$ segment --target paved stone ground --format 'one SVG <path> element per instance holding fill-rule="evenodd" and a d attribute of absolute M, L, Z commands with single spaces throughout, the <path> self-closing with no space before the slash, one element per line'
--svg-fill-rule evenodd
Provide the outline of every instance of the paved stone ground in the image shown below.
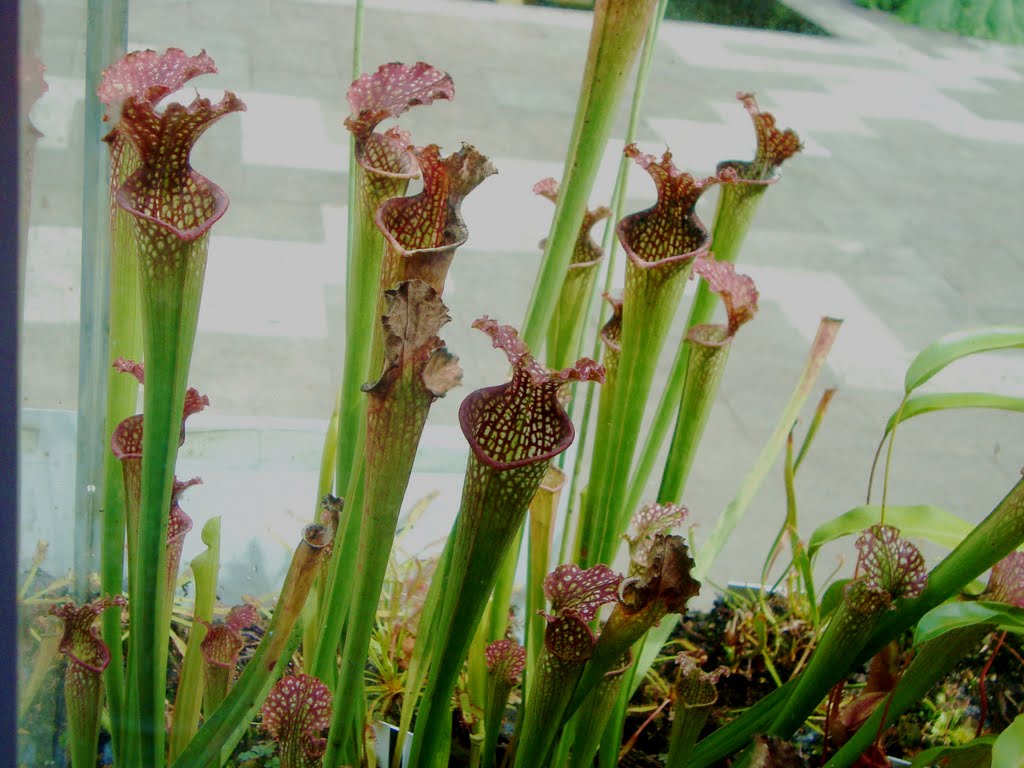
<path fill-rule="evenodd" d="M 1024 51 L 912 28 L 841 0 L 799 0 L 791 3 L 836 35 L 828 39 L 667 21 L 661 33 L 638 139 L 647 152 L 671 147 L 681 168 L 707 173 L 719 159 L 751 156 L 754 138 L 734 92 L 748 90 L 805 140 L 806 151 L 785 166 L 782 181 L 767 195 L 741 259 L 762 290 L 761 314 L 739 334 L 687 495 L 697 536 L 706 535 L 758 452 L 797 377 L 820 315 L 846 318 L 821 385 L 840 389 L 796 488 L 805 530 L 864 501 L 868 466 L 886 418 L 899 403 L 903 371 L 916 350 L 944 333 L 988 323 L 1020 323 L 1024 264 L 1018 239 L 1024 147 Z M 221 511 L 268 535 L 292 541 L 297 519 L 309 514 L 320 437 L 340 374 L 343 332 L 347 86 L 353 9 L 351 0 L 134 0 L 130 28 L 132 47 L 208 49 L 221 72 L 200 82 L 201 93 L 235 90 L 250 108 L 212 128 L 194 155 L 194 165 L 228 190 L 233 207 L 215 230 L 191 381 L 209 395 L 215 407 L 194 420 L 196 443 L 182 461 L 208 481 L 188 497 L 196 520 Z M 465 0 L 369 0 L 366 14 L 364 66 L 425 59 L 453 74 L 457 100 L 413 111 L 402 122 L 418 143 L 438 143 L 450 151 L 465 139 L 491 156 L 499 170 L 466 203 L 470 240 L 458 255 L 446 294 L 454 320 L 445 335 L 466 366 L 466 391 L 502 378 L 504 361 L 468 323 L 484 312 L 515 323 L 523 316 L 551 207 L 529 193 L 534 180 L 561 173 L 589 31 L 588 14 Z M 84 2 L 44 0 L 44 53 L 50 90 L 32 113 L 43 134 L 37 153 L 26 304 L 23 404 L 38 409 L 74 409 L 76 397 Z M 1024 460 L 1024 420 L 1002 414 L 970 412 L 919 419 L 900 431 L 890 489 L 891 503 L 934 503 L 975 521 L 988 512 L 1014 481 Z M 436 523 L 423 529 L 418 544 L 442 534 L 456 505 L 463 445 L 455 427 L 457 394 L 435 406 L 427 440 L 443 449 L 425 456 L 412 496 L 437 486 Z M 764 552 L 784 513 L 780 469 L 773 473 L 712 577 L 758 579 Z M 934 381 L 934 388 L 1024 393 L 1024 356 L 1004 354 L 959 363 Z M 606 202 L 622 144 L 624 114 L 616 125 L 593 203 Z M 639 172 L 631 177 L 628 211 L 651 203 L 652 186 Z M 823 570 L 853 551 L 849 545 L 825 553 Z M 249 591 L 273 588 L 274 574 L 248 583 Z M 254 564 L 267 554 L 243 542 Z"/>

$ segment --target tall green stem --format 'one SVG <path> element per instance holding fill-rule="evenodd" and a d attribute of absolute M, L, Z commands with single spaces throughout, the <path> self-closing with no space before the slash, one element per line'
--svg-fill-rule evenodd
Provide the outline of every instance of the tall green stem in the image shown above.
<path fill-rule="evenodd" d="M 108 129 L 103 122 L 103 105 L 92 96 L 101 84 L 103 70 L 124 53 L 127 37 L 127 1 L 88 0 L 86 63 L 84 137 L 85 157 L 83 179 L 81 302 L 75 498 L 75 592 L 79 600 L 86 600 L 90 574 L 102 568 L 96 557 L 102 548 L 95 542 L 101 526 L 100 509 L 106 498 L 104 479 L 112 472 L 105 472 L 106 442 L 112 425 L 105 425 L 103 419 L 107 412 L 107 386 L 109 364 L 110 280 L 112 275 L 109 196 L 111 179 L 109 163 L 104 156 L 101 139 Z M 111 594 L 120 594 L 123 584 L 119 574 Z M 118 693 L 114 693 L 118 718 L 121 706 Z M 112 564 L 107 581 L 114 581 Z M 108 675 L 113 683 L 116 672 Z"/>
<path fill-rule="evenodd" d="M 550 324 L 611 128 L 628 75 L 653 14 L 656 0 L 598 0 L 595 5 L 587 62 L 583 77 L 572 136 L 561 181 L 562 188 L 523 326 L 524 341 L 532 348 L 539 348 Z"/>
<path fill-rule="evenodd" d="M 379 381 L 365 390 L 371 399 L 367 414 L 367 443 L 365 479 L 365 502 L 355 575 L 339 679 L 335 689 L 331 731 L 325 757 L 329 765 L 338 760 L 358 765 L 362 751 L 361 692 L 367 652 L 375 622 L 380 593 L 390 559 L 391 547 L 416 452 L 431 403 L 459 382 L 462 375 L 454 358 L 444 350 L 436 332 L 450 319 L 438 293 L 423 281 L 402 282 L 397 289 L 387 292 L 391 305 L 384 321 L 387 365 Z"/>

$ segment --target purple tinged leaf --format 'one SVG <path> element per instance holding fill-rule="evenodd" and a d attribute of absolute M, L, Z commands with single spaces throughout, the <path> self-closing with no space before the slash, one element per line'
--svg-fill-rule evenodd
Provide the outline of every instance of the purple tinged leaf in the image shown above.
<path fill-rule="evenodd" d="M 1024 553 L 1015 550 L 998 562 L 992 569 L 984 598 L 1018 607 L 1024 608 Z"/>
<path fill-rule="evenodd" d="M 590 621 L 595 618 L 600 606 L 616 601 L 621 576 L 605 565 L 598 565 L 584 570 L 572 563 L 561 565 L 545 577 L 543 584 L 544 596 L 550 601 L 552 613 L 556 615 L 574 613 L 585 621 Z"/>
<path fill-rule="evenodd" d="M 855 544 L 858 550 L 857 572 L 860 580 L 871 591 L 884 593 L 890 602 L 897 599 L 915 597 L 923 590 L 928 579 L 923 556 L 916 546 L 900 537 L 897 527 L 885 525 L 874 525 L 865 531 Z"/>
<path fill-rule="evenodd" d="M 724 675 L 728 675 L 730 670 L 726 667 L 720 667 L 710 673 L 703 670 L 697 659 L 686 653 L 682 653 L 677 657 L 678 671 L 675 688 L 676 689 L 676 707 L 695 708 L 707 707 L 716 703 L 718 698 L 717 685 L 718 680 Z"/>
<path fill-rule="evenodd" d="M 598 242 L 591 237 L 591 230 L 596 223 L 611 216 L 612 212 L 607 206 L 599 206 L 598 208 L 586 210 L 582 221 L 570 264 L 569 269 L 579 269 L 595 265 L 603 257 L 603 250 Z M 533 192 L 557 204 L 559 185 L 555 178 L 549 177 L 536 183 L 533 188 Z M 545 246 L 542 240 L 541 247 Z"/>
<path fill-rule="evenodd" d="M 463 144 L 462 149 L 442 159 L 438 146 L 432 145 L 422 148 L 408 147 L 423 174 L 423 190 L 414 196 L 393 197 L 381 203 L 374 216 L 375 225 L 383 233 L 387 246 L 387 252 L 382 268 L 382 285 L 389 289 L 405 281 L 416 279 L 427 281 L 439 294 L 443 292 L 445 278 L 456 249 L 466 242 L 469 233 L 461 213 L 461 206 L 466 196 L 496 170 L 487 158 L 470 145 Z"/>
<path fill-rule="evenodd" d="M 408 65 L 396 62 L 381 65 L 375 72 L 362 75 L 350 86 L 347 96 L 353 115 L 345 120 L 345 126 L 360 140 L 364 140 L 371 135 L 380 122 L 389 118 L 397 118 L 413 106 L 430 104 L 435 100 L 450 100 L 454 98 L 454 83 L 448 74 L 424 62 Z"/>
<path fill-rule="evenodd" d="M 115 361 L 112 367 L 119 372 L 124 373 L 128 373 L 135 377 L 140 385 L 144 384 L 144 366 L 140 363 L 122 357 L 118 357 Z"/>
<path fill-rule="evenodd" d="M 604 368 L 593 360 L 582 358 L 574 365 L 559 371 L 551 371 L 534 359 L 515 329 L 485 316 L 472 324 L 492 337 L 493 346 L 504 351 L 513 367 L 512 380 L 508 383 L 475 391 L 463 401 L 460 411 L 460 422 L 475 457 L 486 466 L 502 471 L 547 461 L 565 450 L 575 437 L 573 426 L 558 397 L 561 386 L 571 381 L 604 381 Z M 536 481 L 542 478 L 544 466 Z"/>
<path fill-rule="evenodd" d="M 105 70 L 97 94 L 101 102 L 107 106 L 114 115 L 103 118 L 117 120 L 121 107 L 127 99 L 132 98 L 148 102 L 154 108 L 166 96 L 182 88 L 188 81 L 197 76 L 218 72 L 215 63 L 203 50 L 197 56 L 188 56 L 182 49 L 170 48 L 162 54 L 152 50 L 138 51 L 127 54 Z"/>
<path fill-rule="evenodd" d="M 332 695 L 330 689 L 316 677 L 304 674 L 281 677 L 273 687 L 262 708 L 262 727 L 280 744 L 282 753 L 281 760 L 282 768 L 319 765 L 327 745 L 322 733 L 330 724 L 332 712 Z"/>
<path fill-rule="evenodd" d="M 651 548 L 658 534 L 664 535 L 683 524 L 689 513 L 685 506 L 668 503 L 664 504 L 653 503 L 642 506 L 634 515 L 631 523 L 635 533 L 635 537 L 627 537 L 630 549 L 631 575 L 635 575 L 634 570 L 642 572 L 649 560 Z"/>
<path fill-rule="evenodd" d="M 507 684 L 512 685 L 517 684 L 526 665 L 527 657 L 525 647 L 511 640 L 500 640 L 489 644 L 485 650 L 485 661 L 490 674 L 503 678 Z"/>
<path fill-rule="evenodd" d="M 246 604 L 233 607 L 223 622 L 203 623 L 208 631 L 200 647 L 205 661 L 210 665 L 233 670 L 246 643 L 242 630 L 257 623 L 258 615 L 254 607 Z"/>
<path fill-rule="evenodd" d="M 192 170 L 189 161 L 192 147 L 206 129 L 226 113 L 245 110 L 245 105 L 230 91 L 216 104 L 197 96 L 188 107 L 174 103 L 157 113 L 157 103 L 193 76 L 215 70 L 212 60 L 204 54 L 190 58 L 178 49 L 170 49 L 164 54 L 148 51 L 126 55 L 106 71 L 100 95 L 114 111 L 120 110 L 114 130 L 132 144 L 142 165 L 123 183 L 116 196 L 117 204 L 133 215 L 147 248 L 143 248 L 143 268 L 150 278 L 160 279 L 169 268 L 163 261 L 168 257 L 154 241 L 161 236 L 190 243 L 205 234 L 227 209 L 227 195 L 214 183 Z"/>
<path fill-rule="evenodd" d="M 655 617 L 645 616 L 643 621 L 657 621 L 667 613 L 684 613 L 689 599 L 697 595 L 702 585 L 690 576 L 694 565 L 682 536 L 655 534 L 647 553 L 647 558 L 640 576 L 622 581 L 618 601 L 627 614 L 634 614 L 654 608 L 659 615 Z M 610 619 L 609 626 L 614 622 Z"/>
<path fill-rule="evenodd" d="M 551 371 L 534 359 L 526 345 L 519 336 L 518 331 L 510 325 L 502 325 L 489 317 L 485 316 L 473 322 L 473 326 L 491 336 L 493 347 L 504 350 L 510 363 L 517 371 L 525 373 L 535 387 L 557 387 L 570 381 L 587 381 L 601 383 L 604 379 L 604 370 L 602 366 L 589 358 L 582 358 L 574 365 L 559 371 Z"/>
<path fill-rule="evenodd" d="M 601 341 L 607 349 L 615 353 L 621 353 L 621 338 L 624 302 L 622 297 L 616 297 L 604 292 L 601 296 L 612 306 L 612 315 L 601 329 L 600 334 Z"/>
<path fill-rule="evenodd" d="M 715 260 L 709 253 L 706 257 L 698 258 L 694 264 L 693 271 L 701 276 L 708 284 L 711 290 L 719 294 L 726 308 L 728 319 L 727 334 L 730 338 L 736 333 L 740 326 L 752 319 L 757 310 L 759 294 L 753 281 L 749 276 L 736 273 L 734 265 L 728 262 Z"/>

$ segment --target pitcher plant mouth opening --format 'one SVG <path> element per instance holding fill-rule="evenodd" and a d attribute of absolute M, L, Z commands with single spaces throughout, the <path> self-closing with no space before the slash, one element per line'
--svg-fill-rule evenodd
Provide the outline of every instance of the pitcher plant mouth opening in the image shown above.
<path fill-rule="evenodd" d="M 708 230 L 696 215 L 695 206 L 700 196 L 711 187 L 720 183 L 733 183 L 737 177 L 736 171 L 730 168 L 719 171 L 717 175 L 699 178 L 679 170 L 672 161 L 672 153 L 666 150 L 660 159 L 641 152 L 636 145 L 628 145 L 625 150 L 626 156 L 631 158 L 651 176 L 657 191 L 657 202 L 651 207 L 622 219 L 617 226 L 618 237 L 632 265 L 641 269 L 650 269 L 678 263 L 688 264 L 708 251 L 711 240 Z"/>
<path fill-rule="evenodd" d="M 513 327 L 484 316 L 473 323 L 473 327 L 491 335 L 493 347 L 504 350 L 513 369 L 511 382 L 478 390 L 464 400 L 459 413 L 460 425 L 474 455 L 480 462 L 498 471 L 506 471 L 551 459 L 567 449 L 575 437 L 574 427 L 559 398 L 559 389 L 571 381 L 604 381 L 604 367 L 592 360 L 583 357 L 576 365 L 557 371 L 550 371 L 533 357 L 526 345 Z M 525 431 L 517 435 L 518 442 L 511 443 L 511 426 L 519 421 Z"/>

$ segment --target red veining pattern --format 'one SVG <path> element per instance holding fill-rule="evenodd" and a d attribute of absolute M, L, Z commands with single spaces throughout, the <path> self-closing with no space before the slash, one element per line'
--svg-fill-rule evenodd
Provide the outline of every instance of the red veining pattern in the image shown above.
<path fill-rule="evenodd" d="M 109 650 L 100 638 L 99 634 L 94 625 L 97 618 L 107 609 L 115 606 L 122 607 L 126 605 L 126 600 L 120 595 L 96 599 L 80 608 L 71 602 L 50 606 L 49 613 L 61 619 L 64 625 L 64 630 L 59 647 L 71 660 L 85 669 L 97 674 L 101 673 L 109 664 L 110 656 Z"/>
<path fill-rule="evenodd" d="M 488 670 L 493 674 L 502 676 L 508 684 L 515 684 L 526 666 L 527 658 L 525 647 L 511 640 L 501 640 L 491 643 L 485 650 L 485 660 Z"/>
<path fill-rule="evenodd" d="M 448 74 L 424 62 L 408 65 L 398 62 L 392 62 L 380 66 L 375 72 L 362 75 L 350 86 L 347 96 L 353 115 L 345 120 L 345 126 L 360 140 L 364 140 L 371 135 L 378 124 L 388 118 L 396 118 L 413 106 L 430 104 L 435 100 L 450 100 L 454 98 L 454 83 Z"/>
<path fill-rule="evenodd" d="M 671 152 L 666 151 L 660 159 L 643 153 L 634 144 L 626 147 L 625 153 L 650 175 L 657 189 L 657 202 L 652 207 L 623 218 L 618 225 L 619 238 L 631 261 L 637 266 L 646 267 L 663 261 L 692 259 L 707 249 L 710 243 L 709 233 L 694 211 L 696 202 L 705 191 L 717 183 L 735 181 L 737 172 L 727 167 L 717 175 L 699 179 L 681 171 L 673 165 Z"/>
<path fill-rule="evenodd" d="M 544 579 L 543 586 L 545 596 L 550 601 L 552 614 L 575 613 L 587 622 L 594 619 L 600 606 L 615 601 L 620 583 L 622 577 L 606 565 L 600 564 L 584 570 L 572 563 L 560 565 Z"/>
<path fill-rule="evenodd" d="M 734 266 L 728 262 L 716 261 L 710 253 L 707 257 L 697 259 L 692 270 L 705 279 L 711 289 L 720 295 L 727 311 L 729 336 L 734 335 L 740 326 L 752 319 L 756 312 L 759 294 L 753 281 L 749 276 L 737 273 Z"/>

